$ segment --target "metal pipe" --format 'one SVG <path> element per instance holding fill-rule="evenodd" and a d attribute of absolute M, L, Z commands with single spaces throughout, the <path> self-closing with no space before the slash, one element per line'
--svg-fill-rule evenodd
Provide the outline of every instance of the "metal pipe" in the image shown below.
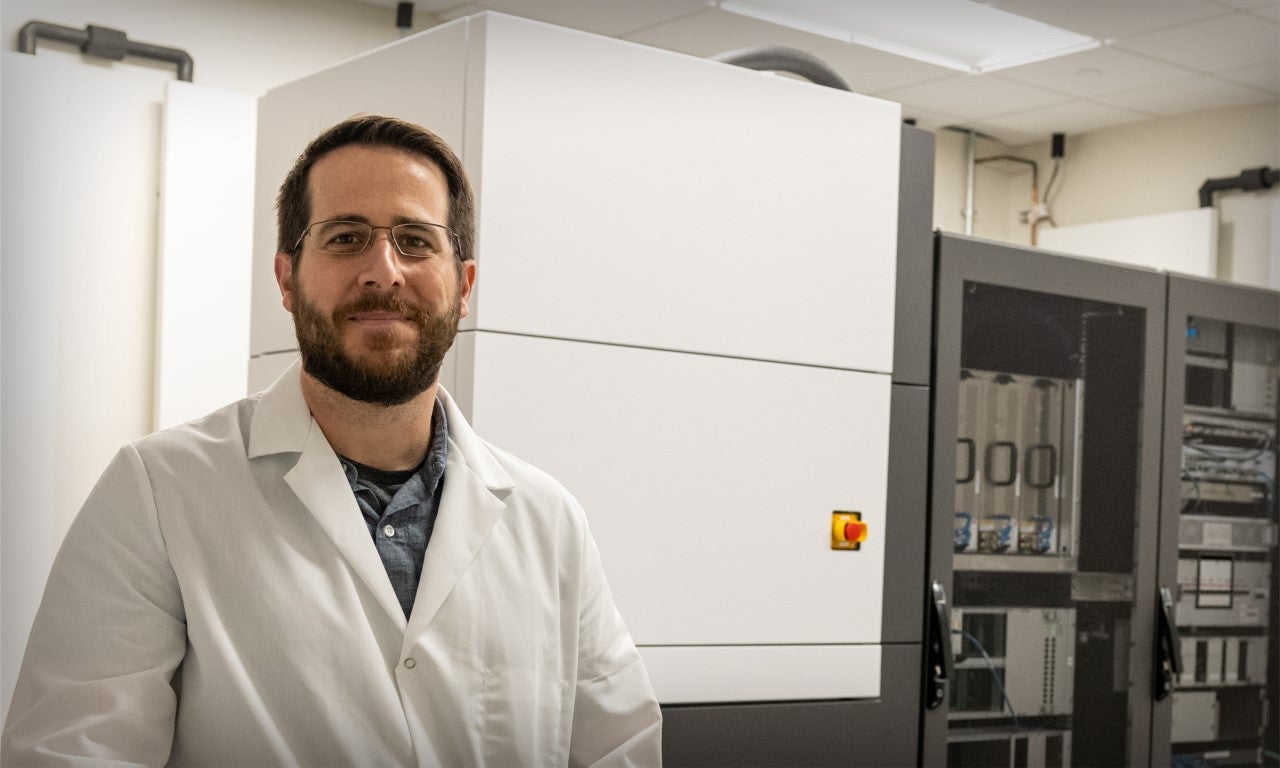
<path fill-rule="evenodd" d="M 967 129 L 967 179 L 966 202 L 964 213 L 964 219 L 965 227 L 964 234 L 973 235 L 974 212 L 976 133 L 973 129 Z"/>
<path fill-rule="evenodd" d="M 754 70 L 786 72 L 800 76 L 816 84 L 846 91 L 851 90 L 845 80 L 828 64 L 811 54 L 792 48 L 775 46 L 747 48 L 730 51 L 711 57 L 713 60 Z"/>
<path fill-rule="evenodd" d="M 18 50 L 23 53 L 35 54 L 38 39 L 43 39 L 78 45 L 83 54 L 119 61 L 128 55 L 171 63 L 176 66 L 178 79 L 189 83 L 193 78 L 193 59 L 188 53 L 180 49 L 132 41 L 128 40 L 124 32 L 109 28 L 89 25 L 83 30 L 40 21 L 29 21 L 20 28 L 18 35 Z"/>
<path fill-rule="evenodd" d="M 1031 212 L 1032 218 L 1030 228 L 1030 244 L 1033 246 L 1037 245 L 1037 230 L 1040 219 L 1035 218 L 1036 210 L 1039 204 L 1038 179 L 1038 164 L 1035 160 L 1009 155 L 998 155 L 979 159 L 975 162 L 982 163 L 996 161 L 1005 161 L 1016 162 L 1030 165 L 1032 170 L 1030 198 L 1031 198 Z"/>
<path fill-rule="evenodd" d="M 1271 169 L 1266 166 L 1244 170 L 1237 176 L 1207 179 L 1199 190 L 1200 207 L 1211 207 L 1213 203 L 1213 192 L 1239 189 L 1245 191 L 1252 191 L 1268 188 L 1280 182 L 1280 169 Z"/>

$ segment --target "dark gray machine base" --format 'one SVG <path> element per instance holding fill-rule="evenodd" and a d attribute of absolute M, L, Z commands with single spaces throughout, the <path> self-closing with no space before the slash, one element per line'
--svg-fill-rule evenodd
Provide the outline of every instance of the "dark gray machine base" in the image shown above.
<path fill-rule="evenodd" d="M 882 690 L 892 694 L 875 700 L 664 706 L 664 763 L 668 768 L 701 767 L 743 768 L 829 766 L 915 766 L 917 761 L 919 694 L 914 685 L 908 694 L 893 687 L 901 682 L 919 680 L 920 645 L 884 645 L 882 661 Z"/>

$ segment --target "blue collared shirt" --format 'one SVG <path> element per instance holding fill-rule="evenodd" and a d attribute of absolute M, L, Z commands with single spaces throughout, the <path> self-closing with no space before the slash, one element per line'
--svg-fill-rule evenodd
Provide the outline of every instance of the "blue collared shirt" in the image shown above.
<path fill-rule="evenodd" d="M 438 514 L 447 460 L 448 421 L 438 399 L 434 407 L 430 442 L 427 454 L 417 469 L 400 472 L 380 470 L 357 463 L 343 456 L 339 458 L 377 550 L 406 617 L 411 615 L 427 546 Z"/>

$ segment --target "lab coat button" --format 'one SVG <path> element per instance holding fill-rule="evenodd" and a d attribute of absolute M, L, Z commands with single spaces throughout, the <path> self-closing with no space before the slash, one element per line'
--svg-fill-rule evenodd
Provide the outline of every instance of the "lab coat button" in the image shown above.
<path fill-rule="evenodd" d="M 383 531 L 386 537 L 390 538 L 394 536 L 396 531 L 392 525 L 389 524 L 384 527 Z"/>
<path fill-rule="evenodd" d="M 404 667 L 408 669 L 413 669 L 416 665 L 416 661 L 412 658 L 406 658 L 404 661 Z"/>

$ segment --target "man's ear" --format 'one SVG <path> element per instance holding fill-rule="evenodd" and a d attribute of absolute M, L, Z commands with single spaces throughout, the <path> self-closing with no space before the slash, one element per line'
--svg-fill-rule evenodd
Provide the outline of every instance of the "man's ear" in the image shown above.
<path fill-rule="evenodd" d="M 282 303 L 284 308 L 291 313 L 293 312 L 292 300 L 294 287 L 293 268 L 293 260 L 290 254 L 282 252 L 278 252 L 275 257 L 274 268 L 275 277 L 282 296 Z"/>
<path fill-rule="evenodd" d="M 462 262 L 462 273 L 459 279 L 459 318 L 466 318 L 469 313 L 469 303 L 476 277 L 476 263 L 473 258 Z"/>

